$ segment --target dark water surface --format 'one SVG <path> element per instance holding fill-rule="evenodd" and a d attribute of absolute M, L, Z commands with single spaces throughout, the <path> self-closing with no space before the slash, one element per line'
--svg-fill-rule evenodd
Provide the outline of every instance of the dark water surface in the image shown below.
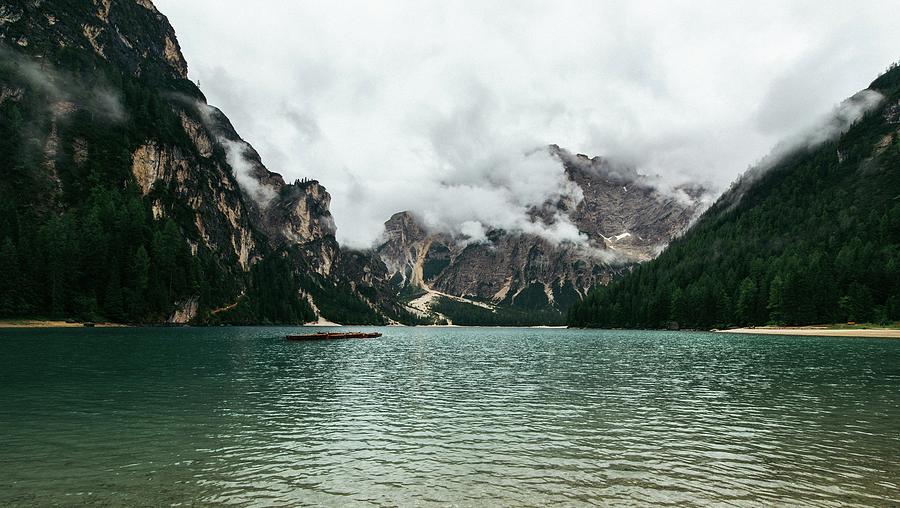
<path fill-rule="evenodd" d="M 304 505 L 679 505 L 897 505 L 900 501 L 900 340 L 716 335 L 707 333 L 530 329 L 386 328 L 382 339 L 288 344 L 282 328 L 0 330 L 0 505 L 161 505 L 184 504 Z"/>

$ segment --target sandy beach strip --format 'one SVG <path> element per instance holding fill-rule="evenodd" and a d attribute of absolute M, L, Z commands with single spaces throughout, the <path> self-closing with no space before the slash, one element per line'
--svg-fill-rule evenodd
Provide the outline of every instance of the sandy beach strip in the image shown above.
<path fill-rule="evenodd" d="M 772 327 L 738 328 L 713 331 L 720 333 L 752 334 L 775 335 L 804 336 L 860 337 L 883 338 L 900 338 L 900 329 L 882 328 L 835 328 L 824 326 L 807 326 L 803 327 Z"/>
<path fill-rule="evenodd" d="M 55 320 L 32 320 L 24 319 L 22 320 L 0 320 L 0 328 L 81 328 L 85 325 L 80 322 L 70 322 Z M 112 323 L 95 323 L 94 327 L 123 327 L 128 325 Z"/>

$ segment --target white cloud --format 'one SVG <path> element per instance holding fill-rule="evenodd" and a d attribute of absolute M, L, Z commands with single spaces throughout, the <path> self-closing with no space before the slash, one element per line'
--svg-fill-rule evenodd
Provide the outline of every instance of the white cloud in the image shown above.
<path fill-rule="evenodd" d="M 236 180 L 243 190 L 253 198 L 260 206 L 267 207 L 275 196 L 275 192 L 271 186 L 263 185 L 252 175 L 253 168 L 252 164 L 247 158 L 245 152 L 249 150 L 248 145 L 242 141 L 237 141 L 220 138 L 219 142 L 223 147 L 226 153 L 226 158 L 228 163 L 231 167 Z"/>
<path fill-rule="evenodd" d="M 239 133 L 259 151 L 268 167 L 289 179 L 317 177 L 333 195 L 332 207 L 341 242 L 361 247 L 373 241 L 392 212 L 408 209 L 448 230 L 477 232 L 477 227 L 527 227 L 526 209 L 553 195 L 570 192 L 558 164 L 528 155 L 534 148 L 554 142 L 575 152 L 611 156 L 671 182 L 700 179 L 722 187 L 786 136 L 797 134 L 848 96 L 862 88 L 896 57 L 900 34 L 892 24 L 893 2 L 716 2 L 510 1 L 488 2 L 372 2 L 157 0 L 158 7 L 172 20 L 189 63 L 191 78 L 199 80 L 210 101 L 230 117 Z M 553 235 L 571 237 L 562 223 Z"/>

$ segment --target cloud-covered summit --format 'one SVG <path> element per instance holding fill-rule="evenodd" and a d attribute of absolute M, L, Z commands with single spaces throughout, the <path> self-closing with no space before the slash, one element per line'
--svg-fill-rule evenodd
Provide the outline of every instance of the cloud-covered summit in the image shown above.
<path fill-rule="evenodd" d="M 802 132 L 895 59 L 900 35 L 893 25 L 891 2 L 872 1 L 862 6 L 839 2 L 704 2 L 520 1 L 432 3 L 403 0 L 384 2 L 273 2 L 157 0 L 174 25 L 191 66 L 191 79 L 199 80 L 210 102 L 222 108 L 271 169 L 289 178 L 316 177 L 329 189 L 341 242 L 366 247 L 380 235 L 383 221 L 398 210 L 411 210 L 437 226 L 476 234 L 482 227 L 527 227 L 527 209 L 570 189 L 559 162 L 534 150 L 554 142 L 575 152 L 606 156 L 675 185 L 692 180 L 722 188 L 782 139 Z M 572 233 L 563 227 L 554 233 L 563 238 Z"/>

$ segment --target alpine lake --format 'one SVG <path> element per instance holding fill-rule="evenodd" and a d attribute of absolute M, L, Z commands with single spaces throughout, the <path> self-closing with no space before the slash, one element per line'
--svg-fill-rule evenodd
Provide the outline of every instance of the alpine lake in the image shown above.
<path fill-rule="evenodd" d="M 686 332 L 495 328 L 353 327 L 384 333 L 376 339 L 288 342 L 284 335 L 308 329 L 293 327 L 223 327 L 211 328 L 0 329 L 0 506 L 40 505 L 453 506 L 711 505 L 876 506 L 900 505 L 900 340 L 739 335 Z"/>

